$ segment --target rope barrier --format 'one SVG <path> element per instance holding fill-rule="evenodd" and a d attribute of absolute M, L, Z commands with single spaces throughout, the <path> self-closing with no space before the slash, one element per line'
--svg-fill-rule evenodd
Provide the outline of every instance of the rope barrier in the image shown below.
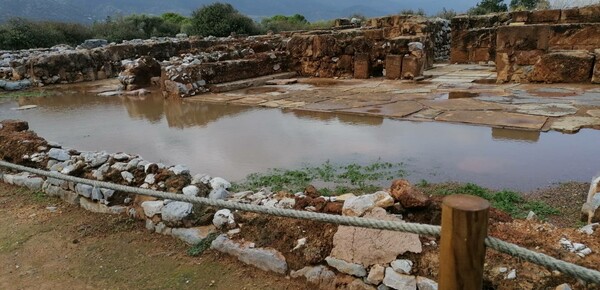
<path fill-rule="evenodd" d="M 14 164 L 0 160 L 0 167 L 10 168 L 14 170 L 27 172 L 42 176 L 89 185 L 96 187 L 172 200 L 194 203 L 229 209 L 266 214 L 283 217 L 311 220 L 341 225 L 352 226 L 374 229 L 404 232 L 430 236 L 440 236 L 441 226 L 396 221 L 392 221 L 335 215 L 287 209 L 274 208 L 228 201 L 211 199 L 184 195 L 116 184 L 101 181 L 86 179 Z M 587 282 L 600 283 L 600 272 L 560 260 L 544 254 L 535 252 L 507 242 L 488 236 L 485 241 L 486 246 L 502 253 L 521 258 L 528 261 L 545 267 L 552 270 L 557 270 L 563 273 Z"/>

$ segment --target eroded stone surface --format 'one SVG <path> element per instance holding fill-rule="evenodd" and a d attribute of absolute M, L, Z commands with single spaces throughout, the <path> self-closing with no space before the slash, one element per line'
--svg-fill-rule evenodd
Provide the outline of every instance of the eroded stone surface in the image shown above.
<path fill-rule="evenodd" d="M 335 258 L 367 266 L 378 264 L 386 264 L 395 260 L 397 256 L 406 252 L 420 253 L 423 249 L 418 235 L 407 233 L 368 229 L 344 226 L 340 226 L 334 237 L 333 241 L 334 247 L 330 255 Z M 401 221 L 392 215 L 386 213 L 385 209 L 379 208 L 374 208 L 363 217 L 392 221 Z"/>
<path fill-rule="evenodd" d="M 600 127 L 600 118 L 592 117 L 567 116 L 559 119 L 552 122 L 551 127 L 554 130 L 570 133 L 574 133 L 578 131 L 582 128 L 593 127 Z"/>

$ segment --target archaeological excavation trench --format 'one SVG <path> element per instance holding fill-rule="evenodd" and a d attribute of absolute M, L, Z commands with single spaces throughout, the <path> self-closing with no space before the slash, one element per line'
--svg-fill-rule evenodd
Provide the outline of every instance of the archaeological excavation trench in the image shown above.
<path fill-rule="evenodd" d="M 360 27 L 341 18 L 331 30 L 296 32 L 257 36 L 163 38 L 106 45 L 89 49 L 54 48 L 0 53 L 0 119 L 0 156 L 3 160 L 73 176 L 162 191 L 286 209 L 434 224 L 439 224 L 441 196 L 422 192 L 419 185 L 453 182 L 478 184 L 490 190 L 470 184 L 460 189 L 492 200 L 490 234 L 597 271 L 598 232 L 593 224 L 581 229 L 557 227 L 534 217 L 552 211 L 513 194 L 570 182 L 587 182 L 599 171 L 597 153 L 600 136 L 600 5 L 577 9 L 507 13 L 473 17 L 459 16 L 450 21 L 405 15 L 371 19 Z M 359 289 L 436 289 L 438 239 L 421 235 L 361 229 L 250 214 L 194 205 L 10 171 L 1 170 L 0 177 L 4 182 L 40 191 L 95 212 L 129 215 L 154 233 L 174 236 L 192 245 L 204 244 L 261 269 L 305 280 L 322 288 Z M 299 190 L 271 190 L 269 184 L 246 182 L 256 187 L 240 189 L 247 176 L 280 168 L 298 174 L 307 168 L 327 177 L 327 168 L 388 168 L 395 170 L 367 180 L 373 192 L 334 192 L 341 196 L 331 197 L 332 180 L 325 178 Z M 486 286 L 492 289 L 550 289 L 564 283 L 577 287 L 585 285 L 574 278 L 497 253 L 488 252 L 485 273 Z M 573 195 L 576 219 L 585 222 L 600 222 L 600 192 L 591 190 Z M 515 212 L 524 210 L 534 213 L 526 221 Z M 506 205 L 520 204 L 512 213 Z M 351 173 L 340 174 L 352 181 Z"/>

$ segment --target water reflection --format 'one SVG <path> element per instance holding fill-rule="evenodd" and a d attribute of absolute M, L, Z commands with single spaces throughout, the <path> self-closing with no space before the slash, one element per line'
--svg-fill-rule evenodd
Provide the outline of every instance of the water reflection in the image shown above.
<path fill-rule="evenodd" d="M 53 96 L 19 99 L 0 103 L 0 117 L 28 120 L 31 128 L 47 139 L 58 141 L 67 146 L 84 150 L 101 150 L 136 153 L 149 160 L 172 164 L 186 164 L 195 172 L 205 172 L 235 180 L 241 179 L 250 173 L 264 171 L 270 168 L 293 168 L 309 164 L 318 165 L 328 160 L 340 164 L 355 162 L 366 164 L 380 158 L 385 161 L 405 163 L 411 180 L 417 182 L 422 178 L 432 182 L 449 181 L 475 182 L 487 186 L 499 188 L 530 189 L 556 182 L 571 180 L 587 181 L 598 169 L 597 144 L 600 144 L 600 130 L 583 130 L 574 136 L 553 132 L 544 133 L 430 122 L 407 122 L 374 117 L 316 112 L 256 108 L 252 107 L 166 101 L 159 94 L 142 97 L 98 97 L 93 94 L 62 92 Z M 39 105 L 35 110 L 15 111 L 10 108 L 31 104 Z M 383 181 L 381 186 L 388 186 L 388 181 Z"/>
<path fill-rule="evenodd" d="M 495 140 L 511 140 L 529 142 L 534 142 L 534 143 L 539 141 L 541 132 L 537 131 L 530 131 L 513 129 L 499 128 L 492 128 L 492 138 Z"/>

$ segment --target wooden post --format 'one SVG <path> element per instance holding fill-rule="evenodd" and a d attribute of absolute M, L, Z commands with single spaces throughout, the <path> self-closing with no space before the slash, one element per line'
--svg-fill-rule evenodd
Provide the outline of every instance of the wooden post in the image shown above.
<path fill-rule="evenodd" d="M 485 249 L 484 240 L 487 235 L 489 202 L 482 198 L 470 195 L 451 195 L 443 199 L 442 206 L 442 223 L 440 249 L 439 290 L 481 290 L 483 286 L 483 267 L 485 256 Z"/>

